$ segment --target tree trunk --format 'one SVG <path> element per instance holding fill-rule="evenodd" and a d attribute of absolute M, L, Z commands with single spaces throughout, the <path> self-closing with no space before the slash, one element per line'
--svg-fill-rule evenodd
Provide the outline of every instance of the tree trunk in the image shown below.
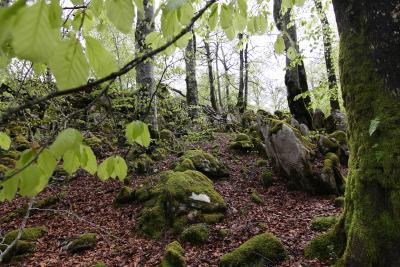
<path fill-rule="evenodd" d="M 244 71 L 245 69 L 244 78 L 244 110 L 248 109 L 247 108 L 248 102 L 248 75 L 249 71 L 248 66 L 248 43 L 246 43 L 246 45 L 244 53 Z"/>
<path fill-rule="evenodd" d="M 340 225 L 346 237 L 344 254 L 339 264 L 343 266 L 400 266 L 400 193 L 400 63 L 400 5 L 398 0 L 373 1 L 365 0 L 333 0 L 340 37 L 340 77 L 344 102 L 348 117 L 348 138 L 350 153 L 349 173 L 346 184 L 345 209 Z"/>
<path fill-rule="evenodd" d="M 218 95 L 219 105 L 221 109 L 222 110 L 223 110 L 223 106 L 221 90 L 221 84 L 219 74 L 219 46 L 218 37 L 216 41 L 215 56 L 215 65 L 216 71 L 217 89 Z"/>
<path fill-rule="evenodd" d="M 242 113 L 244 112 L 244 51 L 242 47 L 239 52 L 240 60 L 240 64 L 239 73 L 240 71 L 239 78 L 239 89 L 236 106 L 241 114 Z M 241 32 L 238 36 L 239 37 L 239 41 L 240 43 L 243 39 L 243 35 Z"/>
<path fill-rule="evenodd" d="M 138 90 L 138 101 L 136 106 L 138 115 L 139 118 L 150 124 L 153 132 L 158 132 L 157 113 L 157 101 L 155 93 L 155 87 L 154 68 L 152 60 L 148 60 L 142 63 L 141 63 L 136 66 L 136 83 Z M 136 42 L 136 56 L 140 55 L 149 50 L 145 42 L 146 36 L 150 33 L 154 31 L 154 24 L 152 21 L 154 14 L 154 9 L 150 0 L 143 0 L 144 11 L 144 15 L 139 13 L 138 12 L 135 36 Z"/>
<path fill-rule="evenodd" d="M 209 82 L 210 90 L 210 98 L 212 107 L 218 114 L 219 112 L 219 110 L 216 97 L 214 81 L 214 78 L 212 66 L 212 61 L 210 48 L 208 39 L 208 35 L 204 40 L 208 69 Z"/>
<path fill-rule="evenodd" d="M 199 114 L 198 103 L 198 92 L 196 74 L 196 41 L 194 31 L 193 34 L 193 38 L 189 40 L 185 53 L 186 75 L 186 88 L 187 90 L 186 95 L 186 99 L 188 107 L 188 113 L 191 118 L 198 118 Z"/>
<path fill-rule="evenodd" d="M 296 120 L 307 125 L 311 129 L 313 129 L 311 112 L 307 109 L 309 108 L 311 101 L 308 96 L 294 100 L 297 96 L 308 91 L 307 79 L 303 61 L 298 62 L 294 67 L 293 62 L 287 55 L 286 58 L 286 67 L 285 82 L 287 89 L 287 97 L 289 109 Z M 285 44 L 286 53 L 290 47 L 294 47 L 299 54 L 297 38 L 297 33 L 296 26 L 293 22 L 291 26 L 291 14 L 292 10 L 288 9 L 286 13 L 282 16 L 281 9 L 282 0 L 274 0 L 274 18 L 278 29 L 283 33 Z"/>
<path fill-rule="evenodd" d="M 226 59 L 226 56 L 221 46 L 222 58 L 222 62 L 224 69 L 225 90 L 226 105 L 226 108 L 229 112 L 230 106 L 229 108 L 230 96 L 230 85 L 229 70 Z"/>
<path fill-rule="evenodd" d="M 322 27 L 322 32 L 324 47 L 324 55 L 325 59 L 328 78 L 328 85 L 330 93 L 330 100 L 331 112 L 336 110 L 340 110 L 340 106 L 338 98 L 338 84 L 334 65 L 332 55 L 332 33 L 330 25 L 326 15 L 324 12 L 322 5 L 321 0 L 314 0 L 315 6 L 319 15 Z"/>

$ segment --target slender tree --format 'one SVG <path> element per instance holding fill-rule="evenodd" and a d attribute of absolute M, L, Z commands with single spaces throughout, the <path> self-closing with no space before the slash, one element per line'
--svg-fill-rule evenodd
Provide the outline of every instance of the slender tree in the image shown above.
<path fill-rule="evenodd" d="M 244 85 L 245 87 L 244 78 L 244 50 L 242 46 L 239 52 L 240 63 L 239 72 L 239 88 L 236 106 L 241 114 L 242 113 L 244 112 Z M 239 40 L 239 44 L 243 42 L 243 35 L 241 32 L 238 36 Z"/>
<path fill-rule="evenodd" d="M 224 77 L 225 91 L 225 95 L 226 105 L 227 111 L 229 108 L 230 90 L 230 84 L 229 69 L 226 57 L 226 55 L 224 52 L 222 46 L 221 48 L 221 52 L 222 56 L 221 60 L 223 68 L 224 68 Z"/>
<path fill-rule="evenodd" d="M 400 243 L 400 129 L 400 49 L 400 5 L 398 0 L 381 0 L 377 1 L 361 0 L 333 0 L 340 38 L 340 72 L 341 86 L 348 118 L 348 139 L 350 151 L 349 173 L 346 183 L 345 206 L 343 217 L 336 227 L 336 251 L 343 255 L 339 265 L 344 266 L 400 266 L 400 251 L 398 247 Z"/>
<path fill-rule="evenodd" d="M 291 23 L 291 19 L 292 9 L 288 9 L 284 15 L 281 11 L 282 0 L 274 0 L 274 19 L 277 27 L 283 34 L 286 52 L 286 67 L 285 82 L 287 89 L 287 95 L 288 105 L 292 115 L 301 123 L 303 123 L 312 129 L 312 117 L 308 108 L 310 105 L 311 99 L 307 96 L 296 99 L 297 96 L 308 91 L 307 79 L 304 65 L 302 61 L 294 63 L 292 59 L 288 55 L 288 51 L 291 46 L 298 51 L 297 32 L 295 23 Z"/>
<path fill-rule="evenodd" d="M 248 102 L 248 91 L 249 75 L 249 71 L 248 54 L 248 44 L 247 42 L 245 47 L 244 54 L 244 106 L 244 110 L 248 109 L 247 108 Z"/>
<path fill-rule="evenodd" d="M 157 113 L 157 101 L 155 93 L 155 83 L 153 62 L 150 60 L 140 63 L 136 67 L 136 83 L 139 95 L 137 104 L 138 114 L 139 118 L 149 123 L 154 132 L 158 132 Z M 136 55 L 140 55 L 146 53 L 149 49 L 145 42 L 146 36 L 155 30 L 153 21 L 154 11 L 151 0 L 143 0 L 144 14 L 138 12 L 135 36 L 136 44 Z"/>
<path fill-rule="evenodd" d="M 223 106 L 221 88 L 221 84 L 219 70 L 219 52 L 220 42 L 219 44 L 218 36 L 216 36 L 215 55 L 215 67 L 216 71 L 215 75 L 216 75 L 217 86 L 218 100 L 220 108 L 223 110 Z"/>
<path fill-rule="evenodd" d="M 192 31 L 192 37 L 189 41 L 185 51 L 186 78 L 186 88 L 187 90 L 186 95 L 186 99 L 188 107 L 189 116 L 192 118 L 196 118 L 199 116 L 198 103 L 198 92 L 196 74 L 196 37 L 194 31 Z"/>
<path fill-rule="evenodd" d="M 204 40 L 205 48 L 206 52 L 206 56 L 208 69 L 209 83 L 210 89 L 210 99 L 212 107 L 216 112 L 219 112 L 219 109 L 216 96 L 214 81 L 214 77 L 212 65 L 212 60 L 209 42 L 209 35 L 208 33 L 206 37 Z"/>
<path fill-rule="evenodd" d="M 327 17 L 323 9 L 321 0 L 314 0 L 315 6 L 318 13 L 322 28 L 322 32 L 324 48 L 324 54 L 327 72 L 328 80 L 328 86 L 331 94 L 330 98 L 330 102 L 331 112 L 335 110 L 340 110 L 340 106 L 338 98 L 338 85 L 332 54 L 332 31 Z"/>

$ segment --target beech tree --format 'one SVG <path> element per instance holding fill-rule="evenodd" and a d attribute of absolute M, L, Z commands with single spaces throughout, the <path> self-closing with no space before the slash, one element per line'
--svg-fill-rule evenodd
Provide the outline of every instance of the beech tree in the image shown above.
<path fill-rule="evenodd" d="M 196 74 L 196 39 L 194 31 L 192 31 L 192 37 L 189 41 L 185 51 L 185 55 L 186 77 L 186 101 L 188 105 L 189 116 L 196 119 L 199 115 L 198 102 L 198 92 Z"/>

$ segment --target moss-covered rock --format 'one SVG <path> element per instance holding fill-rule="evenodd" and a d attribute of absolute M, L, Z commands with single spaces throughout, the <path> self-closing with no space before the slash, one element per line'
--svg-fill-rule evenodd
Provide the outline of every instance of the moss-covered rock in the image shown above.
<path fill-rule="evenodd" d="M 340 255 L 340 252 L 336 249 L 336 245 L 335 244 L 336 240 L 335 231 L 331 230 L 329 231 L 321 234 L 311 241 L 306 247 L 304 253 L 305 251 L 305 256 L 309 258 L 316 258 L 322 260 L 333 260 L 333 261 L 337 260 Z"/>
<path fill-rule="evenodd" d="M 316 217 L 312 220 L 311 224 L 311 228 L 314 230 L 319 231 L 326 231 L 330 228 L 337 223 L 338 219 L 336 216 L 327 216 L 323 217 Z"/>
<path fill-rule="evenodd" d="M 230 232 L 228 229 L 222 228 L 218 230 L 217 233 L 218 237 L 222 239 L 226 238 L 229 234 Z"/>
<path fill-rule="evenodd" d="M 169 244 L 166 246 L 164 255 L 161 261 L 161 267 L 184 267 L 186 266 L 184 254 L 184 250 L 178 241 L 173 241 L 173 242 Z"/>
<path fill-rule="evenodd" d="M 5 256 L 4 254 L 3 261 L 6 263 L 12 261 L 17 261 L 22 257 L 34 251 L 35 247 L 35 244 L 31 242 L 20 240 L 15 243 L 15 244 L 11 249 Z M 3 251 L 6 249 L 6 246 L 0 244 L 0 250 Z"/>
<path fill-rule="evenodd" d="M 261 181 L 263 185 L 263 186 L 267 187 L 271 187 L 269 186 L 273 185 L 274 180 L 273 182 L 272 172 L 269 170 L 265 170 L 261 175 Z"/>
<path fill-rule="evenodd" d="M 31 146 L 31 145 L 27 138 L 24 136 L 20 134 L 14 138 L 14 142 L 13 145 L 14 145 L 16 150 L 19 151 L 23 151 L 30 148 Z"/>
<path fill-rule="evenodd" d="M 247 135 L 243 133 L 238 133 L 240 134 L 237 134 L 234 140 L 230 142 L 229 147 L 230 149 L 237 150 L 244 152 L 248 152 L 252 150 L 254 147 L 254 146 L 250 137 Z"/>
<path fill-rule="evenodd" d="M 139 156 L 131 162 L 131 166 L 132 166 L 136 173 L 140 174 L 144 174 L 149 173 L 152 169 L 154 163 L 152 159 L 146 154 L 143 154 Z"/>
<path fill-rule="evenodd" d="M 165 159 L 167 157 L 168 153 L 166 149 L 162 148 L 158 147 L 160 148 L 157 148 L 152 152 L 150 156 L 152 160 L 156 160 L 157 161 Z"/>
<path fill-rule="evenodd" d="M 93 264 L 89 267 L 107 267 L 107 265 L 103 262 L 97 262 Z"/>
<path fill-rule="evenodd" d="M 258 204 L 262 204 L 264 202 L 261 196 L 255 191 L 253 191 L 251 195 L 251 198 L 254 203 Z"/>
<path fill-rule="evenodd" d="M 162 129 L 159 134 L 160 140 L 164 141 L 165 142 L 170 144 L 170 143 L 174 142 L 175 138 L 175 136 L 173 132 L 167 129 Z"/>
<path fill-rule="evenodd" d="M 206 213 L 202 214 L 202 220 L 204 223 L 211 224 L 217 223 L 222 221 L 224 217 L 224 214 L 219 212 L 215 212 L 213 213 Z"/>
<path fill-rule="evenodd" d="M 35 241 L 43 236 L 48 232 L 47 228 L 43 226 L 38 227 L 24 228 L 21 235 L 20 240 L 27 241 Z M 4 237 L 4 244 L 11 244 L 16 238 L 19 232 L 19 230 L 15 230 L 8 232 Z"/>
<path fill-rule="evenodd" d="M 159 238 L 164 230 L 168 227 L 174 227 L 178 233 L 182 229 L 190 222 L 205 222 L 210 223 L 211 217 L 218 213 L 222 214 L 226 208 L 226 203 L 219 193 L 214 189 L 213 182 L 199 171 L 188 170 L 183 172 L 171 171 L 166 171 L 161 173 L 154 179 L 150 179 L 142 186 L 135 191 L 135 195 L 138 200 L 145 203 L 144 207 L 140 215 L 138 224 L 140 229 L 146 234 L 154 238 Z"/>
<path fill-rule="evenodd" d="M 176 171 L 196 170 L 196 168 L 194 164 L 191 160 L 187 158 L 183 158 L 177 163 L 174 169 Z"/>
<path fill-rule="evenodd" d="M 114 200 L 114 205 L 119 206 L 127 204 L 133 202 L 135 198 L 133 190 L 129 187 L 127 186 L 123 186 L 118 193 L 115 199 Z"/>
<path fill-rule="evenodd" d="M 220 258 L 220 266 L 223 267 L 261 266 L 264 266 L 268 264 L 277 264 L 282 261 L 286 258 L 286 252 L 280 240 L 279 240 L 273 235 L 269 233 L 265 233 L 253 237 L 231 252 L 224 255 Z"/>
<path fill-rule="evenodd" d="M 177 165 L 175 169 L 177 171 L 182 171 L 186 170 L 185 167 L 188 167 L 189 171 L 193 165 L 197 171 L 201 172 L 211 179 L 215 179 L 227 177 L 230 175 L 228 169 L 213 156 L 210 154 L 198 149 L 192 149 L 194 150 L 189 150 L 185 152 L 183 156 L 181 156 Z M 188 161 L 190 159 L 191 163 Z"/>
<path fill-rule="evenodd" d="M 256 166 L 259 167 L 266 167 L 268 165 L 268 161 L 263 159 L 258 160 L 256 162 Z"/>
<path fill-rule="evenodd" d="M 185 229 L 184 230 L 181 235 L 181 239 L 192 244 L 201 244 L 207 241 L 208 239 L 209 234 L 209 230 L 206 224 L 197 224 L 191 225 Z"/>
<path fill-rule="evenodd" d="M 93 233 L 86 233 L 81 235 L 76 239 L 72 241 L 68 244 L 66 248 L 69 253 L 78 253 L 95 247 L 97 242 L 97 235 Z"/>

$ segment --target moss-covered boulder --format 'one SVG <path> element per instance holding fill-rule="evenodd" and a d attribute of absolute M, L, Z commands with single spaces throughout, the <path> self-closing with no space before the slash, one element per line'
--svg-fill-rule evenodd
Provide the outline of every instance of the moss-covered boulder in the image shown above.
<path fill-rule="evenodd" d="M 312 220 L 311 224 L 311 228 L 314 230 L 319 231 L 326 231 L 330 228 L 337 223 L 338 219 L 336 216 L 323 216 L 319 217 L 316 217 Z"/>
<path fill-rule="evenodd" d="M 115 199 L 114 200 L 114 205 L 116 206 L 120 206 L 128 204 L 134 201 L 134 194 L 133 190 L 129 187 L 127 186 L 123 186 L 118 193 Z"/>
<path fill-rule="evenodd" d="M 166 246 L 164 255 L 161 261 L 161 267 L 184 267 L 186 266 L 184 254 L 184 250 L 178 241 L 174 241 L 172 242 Z"/>
<path fill-rule="evenodd" d="M 286 258 L 286 252 L 280 240 L 279 240 L 273 235 L 269 233 L 265 233 L 253 237 L 247 241 L 231 252 L 224 255 L 220 258 L 220 267 L 231 267 L 254 266 L 265 266 L 269 264 L 278 264 Z"/>
<path fill-rule="evenodd" d="M 254 203 L 258 204 L 262 204 L 264 201 L 261 196 L 260 196 L 258 192 L 254 191 L 253 191 L 251 195 L 251 199 Z"/>
<path fill-rule="evenodd" d="M 272 174 L 273 173 L 269 170 L 264 170 L 261 175 L 261 182 L 264 187 L 268 187 L 272 186 L 274 182 Z"/>
<path fill-rule="evenodd" d="M 166 158 L 168 154 L 167 150 L 164 148 L 158 147 L 160 148 L 157 148 L 152 152 L 150 156 L 152 160 L 153 160 L 157 161 L 162 160 Z"/>
<path fill-rule="evenodd" d="M 93 233 L 86 233 L 81 235 L 77 238 L 72 241 L 67 245 L 66 250 L 70 253 L 77 253 L 82 252 L 86 250 L 91 249 L 95 247 L 97 242 L 97 235 Z"/>
<path fill-rule="evenodd" d="M 31 242 L 20 240 L 14 244 L 14 245 L 8 253 L 4 255 L 3 259 L 4 263 L 6 263 L 12 261 L 17 261 L 21 258 L 34 251 L 35 249 L 35 244 Z M 7 248 L 6 245 L 0 244 L 0 250 L 3 251 Z"/>
<path fill-rule="evenodd" d="M 47 228 L 43 226 L 38 227 L 24 228 L 21 235 L 20 240 L 27 241 L 35 241 L 43 236 L 48 232 Z M 19 232 L 19 230 L 15 230 L 8 232 L 4 237 L 4 244 L 11 244 L 16 238 Z"/>
<path fill-rule="evenodd" d="M 175 140 L 175 136 L 173 132 L 167 129 L 162 129 L 159 134 L 160 140 L 168 144 L 170 144 L 174 142 Z"/>
<path fill-rule="evenodd" d="M 205 224 L 199 223 L 201 224 L 197 224 L 191 225 L 184 229 L 181 235 L 181 239 L 192 244 L 201 244 L 207 241 L 208 239 L 209 234 L 209 230 L 206 224 Z"/>
<path fill-rule="evenodd" d="M 253 143 L 250 137 L 247 135 L 243 133 L 239 133 L 241 134 L 237 134 L 234 140 L 230 142 L 229 147 L 230 149 L 237 150 L 243 152 L 250 152 L 254 147 Z"/>
<path fill-rule="evenodd" d="M 306 247 L 304 251 L 306 258 L 316 258 L 320 260 L 324 260 L 336 261 L 340 257 L 341 253 L 336 243 L 336 237 L 335 232 L 333 229 L 329 231 L 321 234 L 311 241 Z"/>
<path fill-rule="evenodd" d="M 205 222 L 209 219 L 209 214 L 222 214 L 226 209 L 226 203 L 220 194 L 214 189 L 213 182 L 199 171 L 188 170 L 183 172 L 171 171 L 164 171 L 153 179 L 149 179 L 146 183 L 135 191 L 135 196 L 139 201 L 144 202 L 144 207 L 140 215 L 138 225 L 141 230 L 146 234 L 154 238 L 159 238 L 164 230 L 169 227 L 173 227 L 178 232 L 190 223 Z"/>
<path fill-rule="evenodd" d="M 145 174 L 151 172 L 154 163 L 153 160 L 147 154 L 143 154 L 139 156 L 130 163 L 135 172 L 139 174 Z"/>
<path fill-rule="evenodd" d="M 201 172 L 211 179 L 215 179 L 227 177 L 230 175 L 228 169 L 213 156 L 210 154 L 198 149 L 192 149 L 194 150 L 189 150 L 184 153 L 179 159 L 179 161 L 174 169 L 178 171 L 183 171 L 187 169 L 191 170 L 193 166 L 197 171 Z"/>

